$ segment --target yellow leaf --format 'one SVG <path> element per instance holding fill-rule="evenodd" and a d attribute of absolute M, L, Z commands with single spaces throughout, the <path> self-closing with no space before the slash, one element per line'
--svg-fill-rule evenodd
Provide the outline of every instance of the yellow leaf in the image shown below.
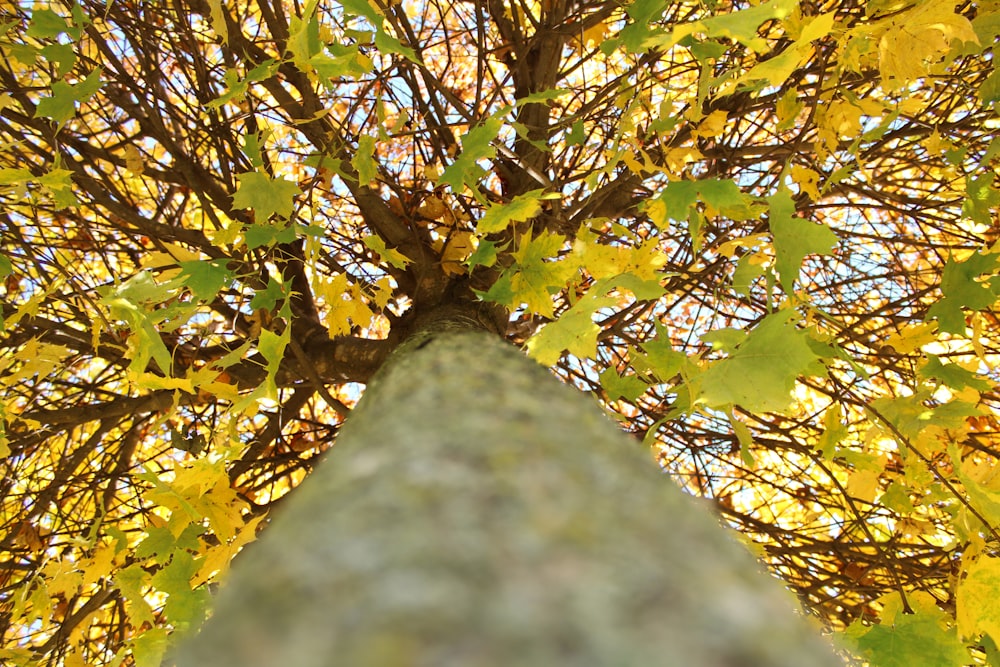
<path fill-rule="evenodd" d="M 578 46 L 587 46 L 598 45 L 603 42 L 611 31 L 611 27 L 607 20 L 603 20 L 585 29 L 581 33 L 575 37 Z"/>
<path fill-rule="evenodd" d="M 365 302 L 364 296 L 359 288 L 350 282 L 346 273 L 341 273 L 332 280 L 318 279 L 314 280 L 317 296 L 322 298 L 326 306 L 327 329 L 331 337 L 350 333 L 353 324 L 363 327 L 368 327 L 374 314 Z"/>
<path fill-rule="evenodd" d="M 192 580 L 192 587 L 196 587 L 212 579 L 221 579 L 227 572 L 232 560 L 245 545 L 255 540 L 259 525 L 268 515 L 259 515 L 248 520 L 245 524 L 240 526 L 232 539 L 217 545 L 208 550 L 201 563 L 198 571 Z"/>
<path fill-rule="evenodd" d="M 770 237 L 766 234 L 762 233 L 760 234 L 755 234 L 730 240 L 725 242 L 718 247 L 717 252 L 719 255 L 729 258 L 733 257 L 738 248 L 742 248 L 751 249 L 768 243 Z"/>
<path fill-rule="evenodd" d="M 41 574 L 46 580 L 46 587 L 51 597 L 60 596 L 69 599 L 78 594 L 81 586 L 85 583 L 83 575 L 77 569 L 75 563 L 59 559 L 61 560 L 52 560 L 45 564 L 41 570 Z"/>
<path fill-rule="evenodd" d="M 102 579 L 109 576 L 125 557 L 126 553 L 122 552 L 119 559 L 115 556 L 119 556 L 114 542 L 103 542 L 96 547 L 92 557 L 83 561 L 80 567 L 85 583 L 96 583 Z"/>
<path fill-rule="evenodd" d="M 820 198 L 818 186 L 820 176 L 816 171 L 799 165 L 793 165 L 790 170 L 792 179 L 799 187 L 801 192 L 806 193 L 814 202 Z"/>
<path fill-rule="evenodd" d="M 663 158 L 669 172 L 676 173 L 681 173 L 687 164 L 701 160 L 705 156 L 693 147 L 679 147 L 667 151 Z"/>
<path fill-rule="evenodd" d="M 145 170 L 144 162 L 140 153 L 136 146 L 130 144 L 126 146 L 124 151 L 125 155 L 126 168 L 135 175 L 141 175 Z"/>
<path fill-rule="evenodd" d="M 131 378 L 137 388 L 156 390 L 163 389 L 172 390 L 177 389 L 189 393 L 195 393 L 194 383 L 188 378 L 182 378 L 164 377 L 150 373 L 142 373 L 131 376 Z"/>
<path fill-rule="evenodd" d="M 778 121 L 777 126 L 777 130 L 788 129 L 794 126 L 796 120 L 798 115 L 802 110 L 804 105 L 798 98 L 798 90 L 794 88 L 790 88 L 779 99 L 776 106 L 776 113 Z"/>
<path fill-rule="evenodd" d="M 450 210 L 448 206 L 439 195 L 435 193 L 425 198 L 421 203 L 417 210 L 418 215 L 431 220 L 442 220 Z"/>
<path fill-rule="evenodd" d="M 63 667 L 89 667 L 89 666 L 85 659 L 77 652 L 73 652 L 66 655 L 62 661 Z"/>
<path fill-rule="evenodd" d="M 30 338 L 16 354 L 16 358 L 24 363 L 13 373 L 3 379 L 6 385 L 12 385 L 22 380 L 36 376 L 45 377 L 61 366 L 63 362 L 71 353 L 69 349 L 59 345 L 41 342 L 36 338 Z"/>
<path fill-rule="evenodd" d="M 725 128 L 728 117 L 728 112 L 721 110 L 716 110 L 704 118 L 692 132 L 692 135 L 696 137 L 709 138 L 719 136 Z"/>
<path fill-rule="evenodd" d="M 861 125 L 862 109 L 846 101 L 838 99 L 831 102 L 822 118 L 822 124 L 840 136 L 847 137 L 853 137 L 860 133 Z"/>
<path fill-rule="evenodd" d="M 208 0 L 210 21 L 213 29 L 220 38 L 223 44 L 228 44 L 228 26 L 225 20 L 225 14 L 222 7 L 222 0 Z"/>
<path fill-rule="evenodd" d="M 954 12 L 956 1 L 925 0 L 912 9 L 885 20 L 885 30 L 878 42 L 879 66 L 883 80 L 898 88 L 929 73 L 931 69 L 947 55 L 954 41 L 980 43 L 969 19 Z"/>
<path fill-rule="evenodd" d="M 879 486 L 879 472 L 871 470 L 857 470 L 850 475 L 846 487 L 847 493 L 855 498 L 871 503 L 876 497 Z"/>
<path fill-rule="evenodd" d="M 936 127 L 932 133 L 920 143 L 928 152 L 934 155 L 940 155 L 953 147 L 950 142 L 943 140 Z"/>
<path fill-rule="evenodd" d="M 996 642 L 1000 641 L 1000 607 L 995 603 L 1000 597 L 1000 559 L 981 555 L 965 572 L 965 577 L 958 580 L 956 620 L 958 624 L 959 635 L 970 638 L 976 637 L 983 633 L 987 634 Z"/>
<path fill-rule="evenodd" d="M 466 231 L 454 231 L 449 236 L 441 256 L 442 269 L 448 275 L 461 275 L 465 273 L 466 269 L 463 263 L 473 252 L 473 233 Z"/>
<path fill-rule="evenodd" d="M 633 274 L 644 280 L 651 280 L 661 277 L 657 274 L 667 262 L 667 256 L 659 250 L 657 239 L 650 239 L 637 248 L 625 248 L 621 249 L 623 257 L 617 272 Z"/>
<path fill-rule="evenodd" d="M 934 342 L 937 338 L 937 323 L 920 323 L 913 325 L 904 325 L 900 327 L 899 331 L 889 336 L 885 341 L 885 345 L 893 348 L 897 353 L 905 355 L 910 354 L 927 344 Z"/>

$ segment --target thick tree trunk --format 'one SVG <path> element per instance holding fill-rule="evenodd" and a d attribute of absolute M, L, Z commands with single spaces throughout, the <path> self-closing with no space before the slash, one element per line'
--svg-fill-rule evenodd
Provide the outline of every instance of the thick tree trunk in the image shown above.
<path fill-rule="evenodd" d="M 182 648 L 175 661 L 180 667 L 550 667 L 565 666 L 804 667 L 842 664 L 812 626 L 793 611 L 794 601 L 778 582 L 761 573 L 751 557 L 706 510 L 666 480 L 640 445 L 618 431 L 597 406 L 488 333 L 446 331 L 412 338 L 381 369 L 329 455 L 237 564 L 204 631 Z"/>

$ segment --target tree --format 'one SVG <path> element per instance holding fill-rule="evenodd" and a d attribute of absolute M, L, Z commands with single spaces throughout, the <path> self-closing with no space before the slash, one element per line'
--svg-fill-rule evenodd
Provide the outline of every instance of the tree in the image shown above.
<path fill-rule="evenodd" d="M 205 0 L 97 2 L 3 4 L 0 180 L 4 200 L 0 271 L 4 277 L 0 533 L 0 658 L 12 664 L 157 664 L 168 634 L 199 625 L 214 581 L 334 441 L 365 384 L 394 348 L 444 308 L 504 336 L 572 385 L 595 395 L 689 492 L 709 499 L 819 618 L 874 664 L 994 662 L 998 628 L 989 606 L 997 587 L 996 372 L 998 272 L 995 107 L 1000 91 L 991 55 L 1000 22 L 991 3 L 660 2 L 306 2 Z"/>
<path fill-rule="evenodd" d="M 617 665 L 831 666 L 844 664 L 794 612 L 788 594 L 756 569 L 751 556 L 678 489 L 664 482 L 648 459 L 586 400 L 487 332 L 456 329 L 464 324 L 460 315 L 439 320 L 404 343 L 375 378 L 341 433 L 335 450 L 277 515 L 260 542 L 241 557 L 205 628 L 166 664 L 323 667 L 333 662 L 354 665 L 500 666 Z"/>

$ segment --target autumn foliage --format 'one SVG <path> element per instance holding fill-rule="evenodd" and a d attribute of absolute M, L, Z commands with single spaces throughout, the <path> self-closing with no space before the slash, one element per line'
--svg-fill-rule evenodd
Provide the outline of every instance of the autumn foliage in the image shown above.
<path fill-rule="evenodd" d="M 708 498 L 818 618 L 872 665 L 998 664 L 1000 572 L 1000 463 L 997 438 L 1000 269 L 997 174 L 1000 78 L 993 65 L 1000 4 L 943 0 L 799 1 L 340 0 L 86 0 L 0 4 L 0 274 L 4 292 L 0 325 L 0 662 L 11 665 L 158 665 L 169 642 L 200 625 L 213 587 L 268 513 L 331 445 L 367 379 L 416 323 L 450 307 L 518 344 L 568 382 L 595 395 L 689 492 Z"/>

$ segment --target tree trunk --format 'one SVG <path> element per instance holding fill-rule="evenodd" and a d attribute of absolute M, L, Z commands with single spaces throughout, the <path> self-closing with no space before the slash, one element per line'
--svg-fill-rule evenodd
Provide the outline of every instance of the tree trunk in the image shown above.
<path fill-rule="evenodd" d="M 766 574 L 706 509 L 668 482 L 640 445 L 620 432 L 591 400 L 561 383 L 509 345 L 482 331 L 445 331 L 412 337 L 376 376 L 327 459 L 295 493 L 259 541 L 240 557 L 202 634 L 184 644 L 175 661 L 181 667 L 403 667 L 556 667 L 676 665 L 685 667 L 822 666 L 842 664 L 816 630 L 797 613 L 790 593 Z"/>

